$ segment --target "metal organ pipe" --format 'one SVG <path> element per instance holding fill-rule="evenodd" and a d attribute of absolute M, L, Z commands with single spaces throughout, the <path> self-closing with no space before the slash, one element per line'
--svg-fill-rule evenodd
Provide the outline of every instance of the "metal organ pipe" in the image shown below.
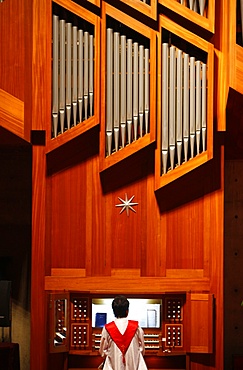
<path fill-rule="evenodd" d="M 93 70 L 93 59 L 94 43 L 93 39 L 94 39 L 93 35 L 90 34 L 89 37 L 89 98 L 90 116 L 94 115 L 93 114 L 93 100 L 94 90 L 93 83 L 94 85 L 93 78 L 94 73 Z"/>
<path fill-rule="evenodd" d="M 205 5 L 206 0 L 199 0 L 199 4 L 200 14 L 202 17 L 204 15 Z"/>
<path fill-rule="evenodd" d="M 207 117 L 207 113 L 206 102 L 207 104 L 206 89 L 207 82 L 206 69 L 207 67 L 205 63 L 203 63 L 202 66 L 202 150 L 205 151 L 206 149 L 206 127 Z"/>
<path fill-rule="evenodd" d="M 184 157 L 185 163 L 188 159 L 188 155 L 189 139 L 189 55 L 185 53 L 184 55 L 183 62 L 184 69 L 183 73 L 184 77 L 183 79 L 184 83 L 183 90 L 183 139 L 184 153 Z"/>
<path fill-rule="evenodd" d="M 137 140 L 138 126 L 138 44 L 136 41 L 133 45 L 134 50 L 133 53 L 133 118 L 134 136 L 134 140 Z"/>
<path fill-rule="evenodd" d="M 67 23 L 66 26 L 66 102 L 67 128 L 70 129 L 71 123 L 71 46 L 72 48 L 71 33 L 72 27 L 71 23 Z"/>
<path fill-rule="evenodd" d="M 162 135 L 162 163 L 163 171 L 164 175 L 167 171 L 168 151 L 168 101 L 169 103 L 168 94 L 168 58 L 169 48 L 167 43 L 163 43 L 162 46 L 162 129 L 161 127 Z"/>
<path fill-rule="evenodd" d="M 145 88 L 144 86 L 145 92 L 145 134 L 147 134 L 149 130 L 149 87 L 150 89 L 149 80 L 149 50 L 147 47 L 145 50 Z"/>
<path fill-rule="evenodd" d="M 190 154 L 190 158 L 194 158 L 194 148 L 196 144 L 196 155 L 206 150 L 207 110 L 207 65 L 172 45 L 170 46 L 166 43 L 162 43 L 162 99 L 161 104 L 162 108 L 161 123 L 161 174 L 167 173 L 169 168 L 173 170 L 176 166 L 180 166 L 184 162 L 188 161 Z M 190 139 L 190 149 L 189 146 L 189 137 Z"/>
<path fill-rule="evenodd" d="M 140 132 L 140 136 L 141 138 L 143 133 L 143 129 L 144 109 L 144 47 L 145 46 L 141 45 L 139 47 L 139 124 Z"/>
<path fill-rule="evenodd" d="M 79 122 L 82 122 L 82 118 L 83 114 L 82 115 L 83 109 L 83 30 L 79 30 L 78 33 L 78 97 L 79 117 Z"/>
<path fill-rule="evenodd" d="M 60 20 L 60 88 L 59 103 L 59 107 L 60 123 L 61 133 L 65 132 L 64 131 L 65 110 L 65 22 L 64 20 Z"/>
<path fill-rule="evenodd" d="M 196 61 L 196 142 L 197 154 L 199 154 L 200 150 L 201 130 L 201 117 L 202 119 L 201 112 L 201 104 L 202 100 L 201 95 L 201 88 L 202 90 L 201 83 L 201 63 L 200 61 Z"/>
<path fill-rule="evenodd" d="M 115 32 L 114 35 L 114 133 L 115 147 L 115 151 L 118 151 L 119 147 L 119 128 L 120 124 L 119 119 L 120 119 L 119 106 L 120 102 L 119 101 L 119 50 L 120 36 L 118 32 Z"/>
<path fill-rule="evenodd" d="M 93 114 L 94 78 L 94 59 L 93 55 L 94 49 L 94 36 L 74 26 L 70 22 L 68 23 L 63 19 L 59 20 L 59 16 L 53 15 L 53 55 L 52 72 L 53 76 L 52 97 L 52 136 L 56 138 L 58 134 L 63 133 L 65 129 L 69 130 L 71 126 L 76 126 L 77 122 L 82 122 L 83 118 L 83 105 L 84 107 L 84 118 L 86 119 Z"/>
<path fill-rule="evenodd" d="M 121 134 L 122 148 L 126 147 L 125 146 L 126 134 L 126 36 L 122 34 L 121 39 L 121 113 L 120 117 L 121 127 Z"/>
<path fill-rule="evenodd" d="M 128 141 L 129 145 L 132 141 L 132 39 L 128 39 L 127 42 L 127 127 Z"/>
<path fill-rule="evenodd" d="M 77 118 L 77 27 L 73 27 L 73 60 L 72 65 L 73 63 L 72 69 L 73 73 L 72 84 L 73 85 L 72 90 L 72 99 L 73 119 L 73 125 L 76 126 Z"/>
<path fill-rule="evenodd" d="M 113 124 L 112 120 L 113 120 L 112 98 L 113 90 L 113 81 L 112 77 L 113 73 L 112 74 L 113 66 L 112 56 L 113 36 L 113 31 L 111 28 L 107 29 L 107 65 L 106 63 L 107 72 L 106 70 L 107 76 L 107 84 L 106 95 L 107 93 L 106 100 L 107 104 L 106 109 L 106 125 L 107 145 L 107 149 L 108 155 L 111 155 L 112 145 Z"/>
<path fill-rule="evenodd" d="M 86 30 L 86 32 L 84 32 L 84 111 L 85 121 L 88 117 L 88 95 L 89 97 L 88 90 L 88 82 L 89 64 L 89 34 Z"/>
<path fill-rule="evenodd" d="M 58 36 L 59 30 L 58 32 L 59 26 L 59 17 L 54 15 L 53 18 L 53 73 L 52 94 L 52 109 L 53 129 L 53 134 L 55 138 L 57 136 L 58 122 Z"/>
<path fill-rule="evenodd" d="M 176 49 L 173 45 L 170 48 L 170 55 L 169 72 L 170 70 L 169 79 L 169 145 L 170 161 L 171 169 L 175 168 L 174 167 L 175 153 L 175 101 L 176 103 L 175 96 L 175 89 L 176 67 L 176 54 L 175 56 Z"/>
<path fill-rule="evenodd" d="M 117 32 L 113 32 L 111 28 L 107 28 L 106 71 L 106 153 L 108 156 L 129 144 L 143 136 L 144 126 L 145 121 L 145 132 L 149 133 L 149 49 L 145 49 L 143 45 L 126 37 Z"/>
<path fill-rule="evenodd" d="M 190 142 L 191 158 L 195 157 L 194 156 L 195 133 L 195 57 L 190 57 Z"/>
<path fill-rule="evenodd" d="M 176 112 L 176 143 L 177 151 L 178 165 L 181 165 L 182 149 L 182 51 L 178 49 L 177 52 L 177 64 L 176 62 L 177 67 L 177 71 L 176 90 L 176 100 L 177 102 L 176 107 L 177 105 Z"/>

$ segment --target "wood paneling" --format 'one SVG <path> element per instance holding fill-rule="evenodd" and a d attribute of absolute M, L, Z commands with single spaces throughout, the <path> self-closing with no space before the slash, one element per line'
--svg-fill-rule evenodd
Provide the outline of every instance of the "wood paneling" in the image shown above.
<path fill-rule="evenodd" d="M 0 43 L 1 47 L 0 60 L 0 88 L 4 90 L 11 95 L 24 102 L 24 54 L 25 50 L 24 37 L 24 2 L 16 0 L 11 1 L 5 1 L 0 4 Z"/>
<path fill-rule="evenodd" d="M 190 324 L 188 323 L 187 329 L 189 333 L 190 340 L 188 341 L 189 345 L 188 352 L 193 353 L 213 353 L 213 299 L 212 295 L 208 294 L 187 294 L 187 304 L 190 307 L 187 307 L 188 313 L 190 317 Z"/>
<path fill-rule="evenodd" d="M 51 219 L 52 241 L 51 239 L 52 261 L 51 266 L 57 268 L 64 267 L 81 268 L 85 268 L 86 225 L 88 220 L 85 209 L 86 203 L 86 194 L 88 197 L 89 193 L 86 183 L 87 170 L 85 166 L 76 166 L 72 168 L 61 172 L 52 176 L 51 180 L 52 184 L 51 189 L 51 200 L 52 204 L 51 215 Z"/>
<path fill-rule="evenodd" d="M 140 294 L 152 294 L 156 293 L 159 294 L 164 292 L 195 291 L 209 291 L 210 285 L 210 280 L 207 278 L 200 279 L 190 278 L 167 278 L 143 277 L 135 278 L 133 272 L 131 275 L 125 268 L 119 278 L 111 276 L 99 276 L 99 278 L 96 276 L 83 278 L 66 276 L 45 276 L 45 290 L 56 290 L 81 291 L 85 291 L 93 293 L 100 292 L 98 293 L 121 294 Z"/>

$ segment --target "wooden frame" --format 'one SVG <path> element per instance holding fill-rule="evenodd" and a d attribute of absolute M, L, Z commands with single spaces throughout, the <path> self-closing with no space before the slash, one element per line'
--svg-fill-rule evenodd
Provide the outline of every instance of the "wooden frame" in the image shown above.
<path fill-rule="evenodd" d="M 156 32 L 138 21 L 123 13 L 108 4 L 104 3 L 102 6 L 101 41 L 102 46 L 101 55 L 101 122 L 100 145 L 100 172 L 121 161 L 156 141 L 155 140 L 156 105 L 154 104 L 156 97 Z M 106 116 L 106 16 L 108 16 L 141 34 L 146 36 L 150 41 L 150 89 L 149 93 L 150 105 L 150 131 L 149 133 L 114 153 L 106 157 L 105 134 Z"/>
<path fill-rule="evenodd" d="M 100 118 L 100 18 L 96 15 L 84 8 L 76 4 L 70 0 L 56 0 L 55 3 L 70 11 L 81 18 L 88 22 L 94 26 L 95 43 L 94 60 L 94 92 L 95 90 L 94 99 L 94 115 L 76 126 L 71 128 L 55 138 L 51 139 L 51 120 L 48 125 L 47 130 L 47 153 L 55 149 L 71 140 L 80 135 L 86 132 L 99 124 Z"/>
<path fill-rule="evenodd" d="M 139 11 L 145 15 L 155 20 L 157 20 L 157 0 L 150 0 L 150 5 L 149 5 L 145 3 L 140 0 L 119 0 Z"/>
<path fill-rule="evenodd" d="M 157 95 L 158 99 L 157 104 L 158 108 L 157 110 L 158 114 L 157 143 L 155 165 L 155 186 L 156 190 L 175 180 L 196 168 L 213 158 L 213 76 L 214 54 L 214 50 L 213 45 L 194 34 L 185 29 L 161 15 L 160 14 L 159 21 L 158 50 L 158 93 Z M 206 151 L 201 153 L 193 158 L 163 175 L 161 175 L 161 110 L 162 112 L 161 103 L 161 89 L 162 85 L 161 78 L 161 71 L 162 65 L 161 56 L 162 34 L 162 29 L 164 28 L 207 53 L 207 140 Z"/>
<path fill-rule="evenodd" d="M 175 12 L 179 14 L 184 18 L 185 18 L 190 21 L 207 30 L 212 33 L 216 32 L 215 31 L 215 0 L 209 0 L 208 9 L 208 13 L 207 17 L 202 16 L 186 7 L 186 6 L 179 3 L 178 0 L 158 0 L 159 4 L 160 4 Z"/>

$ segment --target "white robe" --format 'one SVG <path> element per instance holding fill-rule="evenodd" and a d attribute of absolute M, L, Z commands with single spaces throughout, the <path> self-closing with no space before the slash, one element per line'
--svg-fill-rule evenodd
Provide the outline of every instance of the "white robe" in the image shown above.
<path fill-rule="evenodd" d="M 144 360 L 143 355 L 145 350 L 144 343 L 144 334 L 142 328 L 138 326 L 138 328 L 126 352 L 125 357 L 125 365 L 123 362 L 123 358 L 122 354 L 120 350 L 112 339 L 105 327 L 103 328 L 101 338 L 100 349 L 99 351 L 102 357 L 106 357 L 104 366 L 102 370 L 148 370 Z M 120 318 L 114 320 L 117 327 L 121 334 L 124 334 L 128 324 L 128 318 Z"/>

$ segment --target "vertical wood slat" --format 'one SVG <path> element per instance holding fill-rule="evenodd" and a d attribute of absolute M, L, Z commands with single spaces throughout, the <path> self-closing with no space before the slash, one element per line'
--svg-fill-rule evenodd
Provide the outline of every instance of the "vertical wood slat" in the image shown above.
<path fill-rule="evenodd" d="M 51 67 L 50 63 L 51 59 L 51 37 L 52 33 L 51 24 L 52 17 L 51 2 L 43 2 L 26 0 L 25 3 L 25 68 L 25 82 L 24 86 L 25 92 L 24 118 L 25 122 L 25 138 L 30 137 L 30 130 L 42 131 L 51 126 Z M 46 218 L 46 168 L 45 147 L 41 145 L 34 145 L 32 153 L 32 234 L 31 307 L 31 337 L 30 360 L 30 367 L 38 369 L 47 369 L 46 339 L 47 337 L 46 328 L 46 299 L 44 287 L 44 278 L 48 261 L 46 261 L 45 226 Z"/>
<path fill-rule="evenodd" d="M 32 257 L 31 262 L 31 328 L 30 355 L 30 364 L 31 368 L 43 369 L 47 369 L 47 357 L 46 348 L 47 328 L 46 324 L 47 306 L 44 285 L 45 267 L 46 263 L 45 226 L 45 215 L 46 207 L 45 198 L 46 200 L 45 177 L 46 170 L 45 165 L 45 148 L 42 146 L 34 146 L 32 154 L 32 167 L 33 171 L 32 176 L 32 186 L 33 190 L 32 195 L 32 248 L 31 253 Z"/>

